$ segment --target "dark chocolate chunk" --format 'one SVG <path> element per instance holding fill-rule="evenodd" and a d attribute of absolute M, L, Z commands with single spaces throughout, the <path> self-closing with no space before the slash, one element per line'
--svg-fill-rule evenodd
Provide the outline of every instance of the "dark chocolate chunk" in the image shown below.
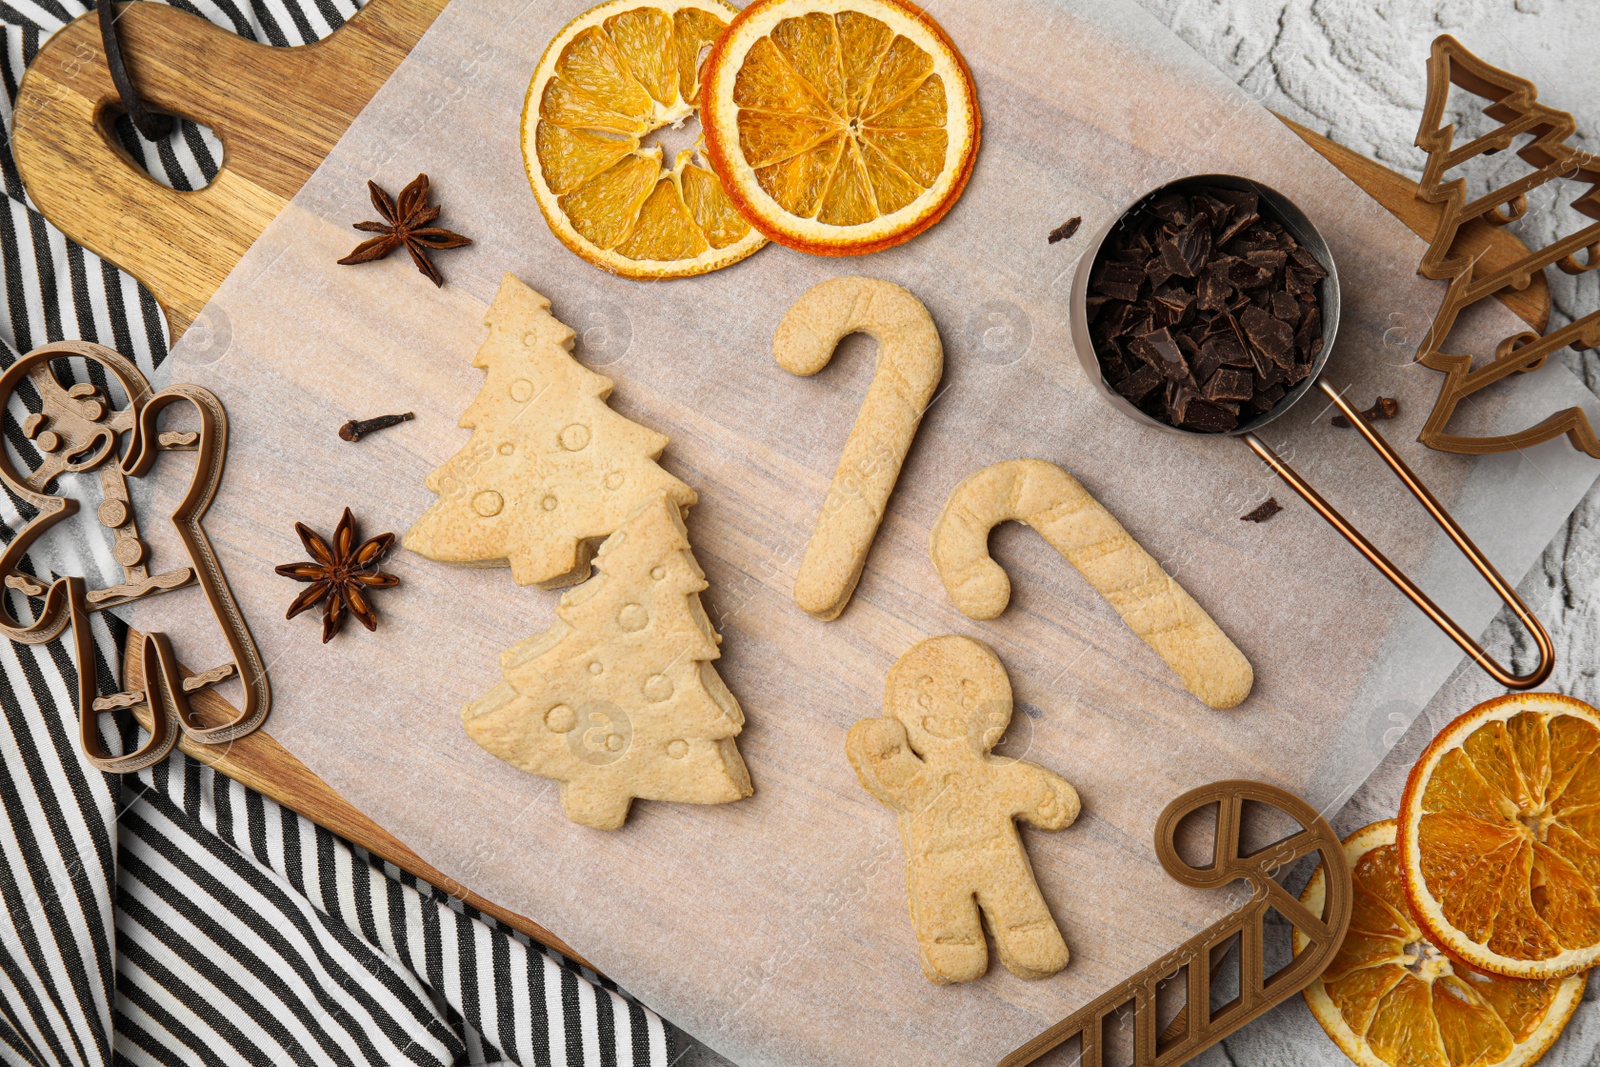
<path fill-rule="evenodd" d="M 1252 265 L 1259 268 L 1263 267 L 1274 272 L 1284 269 L 1286 261 L 1286 254 L 1280 250 L 1268 250 L 1247 252 L 1244 258 Z"/>
<path fill-rule="evenodd" d="M 1209 362 L 1214 361 L 1216 366 L 1226 366 L 1248 369 L 1253 367 L 1253 359 L 1233 335 L 1231 331 L 1226 330 L 1220 334 L 1208 339 L 1201 344 L 1202 358 Z"/>
<path fill-rule="evenodd" d="M 1247 228 L 1225 244 L 1228 254 L 1243 257 L 1253 251 L 1278 250 L 1277 239 L 1262 229 L 1258 224 Z"/>
<path fill-rule="evenodd" d="M 1207 190 L 1207 195 L 1217 200 L 1230 205 L 1241 215 L 1257 216 L 1259 200 L 1257 192 L 1246 190 L 1238 190 L 1220 187 L 1214 187 Z"/>
<path fill-rule="evenodd" d="M 1235 259 L 1228 270 L 1227 279 L 1236 289 L 1245 290 L 1261 287 L 1270 283 L 1273 277 L 1273 272 L 1270 268 L 1254 264 L 1245 259 Z"/>
<path fill-rule="evenodd" d="M 1094 292 L 1119 300 L 1134 301 L 1138 299 L 1141 285 L 1144 279 L 1144 271 L 1124 263 L 1106 263 L 1100 270 L 1099 274 L 1092 287 Z"/>
<path fill-rule="evenodd" d="M 1122 301 L 1112 301 L 1109 306 L 1109 310 L 1103 313 L 1101 320 L 1111 336 L 1118 336 L 1125 333 L 1132 316 L 1132 305 Z"/>
<path fill-rule="evenodd" d="M 1231 404 L 1206 400 L 1195 390 L 1189 390 L 1182 393 L 1172 408 L 1173 424 L 1181 428 L 1211 433 L 1225 432 L 1234 429 L 1238 422 L 1238 409 Z"/>
<path fill-rule="evenodd" d="M 1211 349 L 1202 351 L 1198 356 L 1191 358 L 1190 365 L 1195 381 L 1203 385 L 1211 380 L 1222 368 L 1213 345 Z"/>
<path fill-rule="evenodd" d="M 1173 273 L 1162 256 L 1158 255 L 1151 258 L 1145 266 L 1145 273 L 1153 289 L 1164 286 L 1173 277 Z"/>
<path fill-rule="evenodd" d="M 1248 228 L 1258 221 L 1259 217 L 1253 211 L 1246 213 L 1238 211 L 1230 222 L 1215 239 L 1218 246 L 1227 244 L 1235 239 Z"/>
<path fill-rule="evenodd" d="M 1171 313 L 1175 321 L 1183 315 L 1195 301 L 1195 294 L 1178 286 L 1165 286 L 1154 293 L 1153 298 L 1157 303 L 1167 308 Z"/>
<path fill-rule="evenodd" d="M 1268 520 L 1283 510 L 1282 506 L 1273 497 L 1269 498 L 1256 508 L 1241 517 L 1241 521 L 1247 521 L 1259 524 Z"/>
<path fill-rule="evenodd" d="M 1255 363 L 1253 370 L 1253 380 L 1258 391 L 1263 391 L 1282 384 L 1285 379 L 1285 373 L 1282 367 L 1259 353 L 1252 352 Z"/>
<path fill-rule="evenodd" d="M 1313 306 L 1306 313 L 1295 335 L 1295 345 L 1298 357 L 1302 361 L 1309 361 L 1312 342 L 1321 337 L 1321 322 L 1320 309 Z"/>
<path fill-rule="evenodd" d="M 1311 280 L 1320 280 L 1328 275 L 1313 255 L 1302 247 L 1297 247 L 1290 251 L 1289 255 L 1301 272 Z"/>
<path fill-rule="evenodd" d="M 1293 267 L 1285 271 L 1285 288 L 1294 295 L 1315 294 L 1318 279 Z"/>
<path fill-rule="evenodd" d="M 1281 366 L 1286 366 L 1290 363 L 1295 341 L 1294 331 L 1284 322 L 1268 314 L 1259 307 L 1252 306 L 1245 309 L 1239 319 L 1251 346 Z"/>
<path fill-rule="evenodd" d="M 1196 309 L 1204 311 L 1219 311 L 1225 308 L 1226 302 L 1233 292 L 1233 288 L 1224 275 L 1209 268 L 1198 278 L 1196 294 Z"/>
<path fill-rule="evenodd" d="M 1142 364 L 1113 387 L 1131 402 L 1137 404 L 1154 391 L 1162 383 L 1162 378 L 1152 366 Z"/>
<path fill-rule="evenodd" d="M 1248 371 L 1232 368 L 1224 368 L 1217 371 L 1206 383 L 1204 394 L 1207 399 L 1219 401 L 1248 401 L 1254 396 L 1253 376 Z"/>
<path fill-rule="evenodd" d="M 1187 224 L 1193 215 L 1193 210 L 1187 198 L 1177 193 L 1167 193 L 1151 202 L 1148 209 L 1151 215 L 1163 222 L 1180 227 Z"/>
<path fill-rule="evenodd" d="M 1273 292 L 1271 300 L 1271 312 L 1273 316 L 1287 323 L 1292 328 L 1299 323 L 1302 311 L 1299 301 L 1291 294 L 1286 291 Z"/>
<path fill-rule="evenodd" d="M 1161 373 L 1160 362 L 1160 356 L 1152 345 L 1142 337 L 1134 337 L 1126 340 L 1126 350 L 1129 355 L 1150 366 Z"/>
<path fill-rule="evenodd" d="M 1174 242 L 1181 257 L 1185 269 L 1174 273 L 1180 273 L 1185 277 L 1195 277 L 1211 256 L 1212 241 L 1210 228 L 1205 219 L 1196 217 L 1191 223 L 1176 235 Z"/>
<path fill-rule="evenodd" d="M 1186 359 L 1167 328 L 1160 328 L 1139 339 L 1155 354 L 1153 365 L 1169 379 L 1182 381 L 1191 377 Z"/>
<path fill-rule="evenodd" d="M 1048 236 L 1048 243 L 1053 244 L 1070 238 L 1078 231 L 1083 219 L 1079 216 L 1074 216 L 1050 232 Z"/>
<path fill-rule="evenodd" d="M 1115 386 L 1129 375 L 1131 369 L 1125 356 L 1118 355 L 1111 358 L 1101 358 L 1100 363 L 1104 377 L 1108 384 Z"/>

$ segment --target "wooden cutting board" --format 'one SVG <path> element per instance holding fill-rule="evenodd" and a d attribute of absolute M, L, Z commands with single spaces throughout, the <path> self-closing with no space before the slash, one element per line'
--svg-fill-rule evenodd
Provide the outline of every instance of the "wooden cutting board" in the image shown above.
<path fill-rule="evenodd" d="M 447 0 L 369 0 L 363 9 L 323 42 L 284 50 L 255 44 L 169 6 L 128 4 L 117 23 L 131 75 L 147 105 L 209 125 L 226 146 L 223 168 L 209 187 L 185 194 L 157 184 L 134 163 L 109 131 L 120 107 L 105 64 L 97 15 L 85 15 L 48 40 L 22 80 L 15 107 L 13 150 L 29 194 L 42 213 L 68 236 L 133 275 L 151 291 L 166 314 L 175 343 L 254 241 L 311 175 L 344 131 L 441 11 Z M 582 958 L 538 923 L 502 909 L 442 875 L 322 781 L 263 730 L 217 750 L 181 739 L 184 751 L 330 830 L 571 957 Z M 1282 121 L 1415 233 L 1430 237 L 1441 208 L 1416 200 L 1412 181 L 1287 119 Z M 1461 238 L 1492 267 L 1522 258 L 1528 251 L 1511 233 L 1475 221 Z M 1544 330 L 1551 309 L 1548 288 L 1541 274 L 1524 291 L 1502 293 L 1500 299 L 1536 330 Z M 204 690 L 193 702 L 200 717 L 232 718 L 232 711 L 213 693 Z M 139 687 L 143 667 L 135 653 L 125 658 L 126 688 Z"/>

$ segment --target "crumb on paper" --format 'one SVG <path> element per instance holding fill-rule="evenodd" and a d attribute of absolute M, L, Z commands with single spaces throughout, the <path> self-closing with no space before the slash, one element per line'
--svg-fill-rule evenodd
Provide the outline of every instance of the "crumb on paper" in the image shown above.
<path fill-rule="evenodd" d="M 1074 216 L 1050 232 L 1047 243 L 1053 244 L 1070 238 L 1076 233 L 1082 222 L 1081 216 Z"/>
<path fill-rule="evenodd" d="M 1260 523 L 1266 522 L 1284 509 L 1276 500 L 1274 496 L 1269 498 L 1251 511 L 1241 517 L 1241 521 Z"/>

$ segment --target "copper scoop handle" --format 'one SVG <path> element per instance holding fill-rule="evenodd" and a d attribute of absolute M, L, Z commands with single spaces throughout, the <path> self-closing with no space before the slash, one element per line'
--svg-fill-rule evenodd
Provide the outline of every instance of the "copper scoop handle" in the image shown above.
<path fill-rule="evenodd" d="M 1280 478 L 1296 492 L 1496 681 L 1510 689 L 1530 689 L 1545 681 L 1554 667 L 1555 649 L 1544 627 L 1446 510 L 1362 414 L 1351 406 L 1325 379 L 1317 382 L 1319 388 L 1357 429 L 1523 624 L 1536 641 L 1540 656 L 1537 667 L 1525 675 L 1512 674 L 1485 653 L 1481 646 L 1375 547 L 1291 467 L 1253 433 L 1243 434 L 1243 440 Z"/>

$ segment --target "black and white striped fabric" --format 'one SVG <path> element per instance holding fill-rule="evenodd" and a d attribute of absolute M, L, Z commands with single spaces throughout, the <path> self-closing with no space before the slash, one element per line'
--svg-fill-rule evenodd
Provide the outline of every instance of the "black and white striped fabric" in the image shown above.
<path fill-rule="evenodd" d="M 100 775 L 76 752 L 75 666 L 62 642 L 32 647 L 0 641 L 0 902 L 0 1063 L 33 1065 L 168 1064 L 332 1065 L 493 1063 L 665 1067 L 674 1058 L 672 1030 L 613 985 L 181 754 L 128 780 Z M 7 144 L 0 152 L 0 267 L 4 280 L 0 367 L 44 342 L 77 337 L 117 348 L 152 378 L 167 352 L 158 305 L 130 277 L 69 241 L 30 207 Z M 324 37 L 355 11 L 355 0 L 171 0 L 175 5 L 256 40 L 284 46 Z M 90 0 L 0 0 L 0 72 L 7 129 L 20 75 L 44 39 L 91 6 Z M 186 124 L 159 146 L 144 144 L 124 121 L 122 141 L 156 178 L 182 190 L 202 186 L 215 174 L 222 147 L 207 131 Z M 25 564 L 34 574 L 97 573 L 109 547 L 86 540 Z M 94 624 L 101 692 L 115 691 L 123 624 L 101 612 Z M 3 414 L 4 445 L 20 465 L 37 460 L 19 425 L 29 412 L 25 396 Z M 0 498 L 0 539 L 9 540 L 29 515 L 19 500 Z M 29 617 L 18 593 L 5 589 L 15 615 Z M 112 752 L 136 739 L 107 736 Z"/>

